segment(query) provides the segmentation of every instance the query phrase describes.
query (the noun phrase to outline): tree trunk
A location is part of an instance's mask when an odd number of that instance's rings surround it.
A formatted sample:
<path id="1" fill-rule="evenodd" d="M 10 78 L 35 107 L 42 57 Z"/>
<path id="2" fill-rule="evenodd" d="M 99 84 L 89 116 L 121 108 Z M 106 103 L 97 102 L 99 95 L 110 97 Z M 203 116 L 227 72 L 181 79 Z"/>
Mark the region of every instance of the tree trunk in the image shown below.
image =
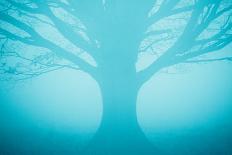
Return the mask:
<path id="1" fill-rule="evenodd" d="M 154 154 L 154 148 L 150 142 L 148 141 L 140 127 L 137 120 L 136 109 L 136 101 L 137 97 L 138 89 L 136 85 L 136 79 L 135 72 L 133 73 L 128 72 L 124 74 L 118 72 L 115 75 L 115 69 L 113 72 L 109 73 L 104 77 L 104 75 L 100 83 L 102 95 L 103 105 L 103 111 L 101 123 L 96 133 L 87 149 L 87 154 L 112 155 L 119 155 L 134 154 L 132 155 L 140 154 L 144 154 L 148 155 L 150 154 Z"/>

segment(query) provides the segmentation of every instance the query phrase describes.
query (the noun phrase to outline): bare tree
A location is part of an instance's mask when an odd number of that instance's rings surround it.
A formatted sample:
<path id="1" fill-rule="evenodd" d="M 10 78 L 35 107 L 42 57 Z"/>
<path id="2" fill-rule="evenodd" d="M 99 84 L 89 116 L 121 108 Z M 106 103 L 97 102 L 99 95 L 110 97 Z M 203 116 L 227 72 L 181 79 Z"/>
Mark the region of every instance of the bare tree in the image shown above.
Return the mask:
<path id="1" fill-rule="evenodd" d="M 127 0 L 93 0 L 89 1 L 85 0 L 2 0 L 0 3 L 0 34 L 1 56 L 0 71 L 2 80 L 8 80 L 12 78 L 19 80 L 31 78 L 51 71 L 63 68 L 69 68 L 77 70 L 81 70 L 92 76 L 98 83 L 101 90 L 103 102 L 103 114 L 101 124 L 89 147 L 89 152 L 124 154 L 139 154 L 143 153 L 151 155 L 154 150 L 145 137 L 137 122 L 136 109 L 136 102 L 137 94 L 141 86 L 159 71 L 164 68 L 182 63 L 189 63 L 219 61 L 232 61 L 231 57 L 204 59 L 198 57 L 209 53 L 219 51 L 231 43 L 232 39 L 232 4 L 230 0 L 217 0 L 213 1 L 207 0 L 139 0 L 135 1 Z M 136 65 L 144 53 L 151 53 L 155 60 L 148 67 L 139 70 Z"/>

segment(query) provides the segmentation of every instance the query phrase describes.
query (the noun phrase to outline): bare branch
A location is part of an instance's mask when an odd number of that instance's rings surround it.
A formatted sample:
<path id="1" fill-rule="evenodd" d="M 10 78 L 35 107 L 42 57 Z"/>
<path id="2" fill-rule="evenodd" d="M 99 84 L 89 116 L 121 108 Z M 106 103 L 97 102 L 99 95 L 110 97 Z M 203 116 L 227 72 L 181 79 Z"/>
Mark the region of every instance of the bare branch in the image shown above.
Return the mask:
<path id="1" fill-rule="evenodd" d="M 64 37 L 72 43 L 78 47 L 82 49 L 93 56 L 95 58 L 97 58 L 96 53 L 96 47 L 94 47 L 89 43 L 84 40 L 83 37 L 81 37 L 79 33 L 78 35 L 68 23 L 66 23 L 54 15 L 54 14 L 51 10 L 48 5 L 44 4 L 40 4 L 41 6 L 39 7 L 43 8 L 43 14 L 50 18 L 53 23 L 54 21 L 55 26 Z"/>
<path id="2" fill-rule="evenodd" d="M 19 36 L 1 28 L 0 29 L 0 33 L 12 40 L 23 42 L 23 43 L 40 47 L 43 47 L 48 49 L 52 51 L 58 55 L 58 56 L 68 60 L 79 66 L 81 69 L 91 74 L 94 74 L 94 67 L 89 64 L 82 59 L 75 55 L 70 52 L 69 52 L 50 41 L 44 38 L 39 34 L 32 28 L 28 25 L 18 20 L 11 16 L 4 13 L 0 13 L 0 19 L 13 25 L 24 31 L 30 35 L 30 37 L 23 37 Z"/>
<path id="3" fill-rule="evenodd" d="M 208 59 L 193 60 L 187 60 L 182 63 L 206 63 L 211 62 L 226 61 L 232 61 L 232 57 L 224 57 L 222 58 Z"/>
<path id="4" fill-rule="evenodd" d="M 219 50 L 223 48 L 227 45 L 232 42 L 232 38 L 230 32 L 232 28 L 231 15 L 226 15 L 227 19 L 221 29 L 217 30 L 216 29 L 217 33 L 210 37 L 210 38 L 198 40 L 196 39 L 203 33 L 201 32 L 206 31 L 210 24 L 211 24 L 226 13 L 231 11 L 231 5 L 223 8 L 225 9 L 219 10 L 221 5 L 221 1 L 214 2 L 204 1 L 196 1 L 196 4 L 194 5 L 192 14 L 188 21 L 188 22 L 184 29 L 182 35 L 178 39 L 173 46 L 172 46 L 161 56 L 146 69 L 138 73 L 138 80 L 140 84 L 148 80 L 151 76 L 162 68 L 170 66 L 176 64 L 184 62 L 189 59 L 199 56 L 203 54 Z M 197 49 L 193 49 L 197 47 Z"/>

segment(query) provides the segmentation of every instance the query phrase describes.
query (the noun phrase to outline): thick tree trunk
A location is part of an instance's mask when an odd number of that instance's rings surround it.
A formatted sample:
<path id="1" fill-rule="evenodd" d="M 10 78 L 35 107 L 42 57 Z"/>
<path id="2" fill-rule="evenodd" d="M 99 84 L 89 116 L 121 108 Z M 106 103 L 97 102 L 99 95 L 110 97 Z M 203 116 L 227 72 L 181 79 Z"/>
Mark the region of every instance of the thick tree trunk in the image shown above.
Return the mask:
<path id="1" fill-rule="evenodd" d="M 115 74 L 111 73 L 102 79 L 100 85 L 102 93 L 103 105 L 103 109 L 102 120 L 100 126 L 90 144 L 87 149 L 88 149 L 87 154 L 111 155 L 132 154 L 134 155 L 139 154 L 144 154 L 148 155 L 150 154 L 154 154 L 154 148 L 152 144 L 148 141 L 140 127 L 137 120 L 136 109 L 136 102 L 138 90 L 136 83 L 135 74 L 130 74 L 129 72 L 125 74 Z"/>

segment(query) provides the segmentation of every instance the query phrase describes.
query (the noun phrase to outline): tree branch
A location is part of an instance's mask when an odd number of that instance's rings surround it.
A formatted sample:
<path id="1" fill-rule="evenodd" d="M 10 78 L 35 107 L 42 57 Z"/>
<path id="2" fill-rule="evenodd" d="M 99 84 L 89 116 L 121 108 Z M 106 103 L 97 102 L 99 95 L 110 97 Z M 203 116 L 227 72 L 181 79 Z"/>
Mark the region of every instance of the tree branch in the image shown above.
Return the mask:
<path id="1" fill-rule="evenodd" d="M 222 58 L 218 58 L 210 59 L 206 59 L 192 60 L 188 60 L 181 62 L 184 63 L 205 63 L 210 62 L 225 61 L 232 61 L 232 57 L 224 57 Z"/>
<path id="2" fill-rule="evenodd" d="M 40 47 L 43 47 L 48 49 L 57 54 L 58 56 L 70 61 L 77 65 L 84 71 L 93 75 L 94 73 L 95 75 L 95 68 L 91 65 L 89 64 L 85 61 L 74 54 L 71 53 L 62 48 L 50 41 L 44 38 L 40 35 L 33 29 L 28 25 L 18 20 L 13 17 L 3 13 L 0 13 L 0 19 L 13 25 L 30 35 L 30 37 L 21 37 L 8 31 L 1 28 L 0 30 L 2 34 L 9 38 L 9 39 L 23 42 L 23 43 Z"/>
<path id="3" fill-rule="evenodd" d="M 51 10 L 48 5 L 44 4 L 40 4 L 41 9 L 42 7 L 43 13 L 43 14 L 49 18 L 55 25 L 55 26 L 63 36 L 77 47 L 81 48 L 82 49 L 86 52 L 90 54 L 93 58 L 97 59 L 96 47 L 94 47 L 89 43 L 82 38 L 79 33 L 78 35 L 68 23 L 66 23 L 54 15 L 54 14 Z"/>
<path id="4" fill-rule="evenodd" d="M 179 63 L 186 61 L 188 59 L 196 57 L 206 53 L 212 52 L 221 49 L 227 45 L 232 41 L 232 35 L 226 33 L 231 30 L 231 23 L 227 20 L 221 30 L 209 39 L 205 39 L 200 41 L 196 41 L 196 39 L 213 21 L 227 12 L 231 10 L 230 8 L 232 5 L 220 11 L 218 11 L 221 1 L 214 2 L 204 1 L 198 1 L 195 5 L 191 16 L 182 34 L 178 39 L 173 46 L 170 47 L 167 51 L 148 67 L 144 70 L 140 71 L 138 74 L 138 82 L 140 85 L 152 77 L 152 75 L 159 71 L 160 69 Z M 190 50 L 195 46 L 200 45 L 198 44 L 202 44 L 200 49 L 193 51 Z M 228 17 L 229 21 L 231 19 L 229 15 Z M 206 46 L 209 42 L 211 45 Z"/>

